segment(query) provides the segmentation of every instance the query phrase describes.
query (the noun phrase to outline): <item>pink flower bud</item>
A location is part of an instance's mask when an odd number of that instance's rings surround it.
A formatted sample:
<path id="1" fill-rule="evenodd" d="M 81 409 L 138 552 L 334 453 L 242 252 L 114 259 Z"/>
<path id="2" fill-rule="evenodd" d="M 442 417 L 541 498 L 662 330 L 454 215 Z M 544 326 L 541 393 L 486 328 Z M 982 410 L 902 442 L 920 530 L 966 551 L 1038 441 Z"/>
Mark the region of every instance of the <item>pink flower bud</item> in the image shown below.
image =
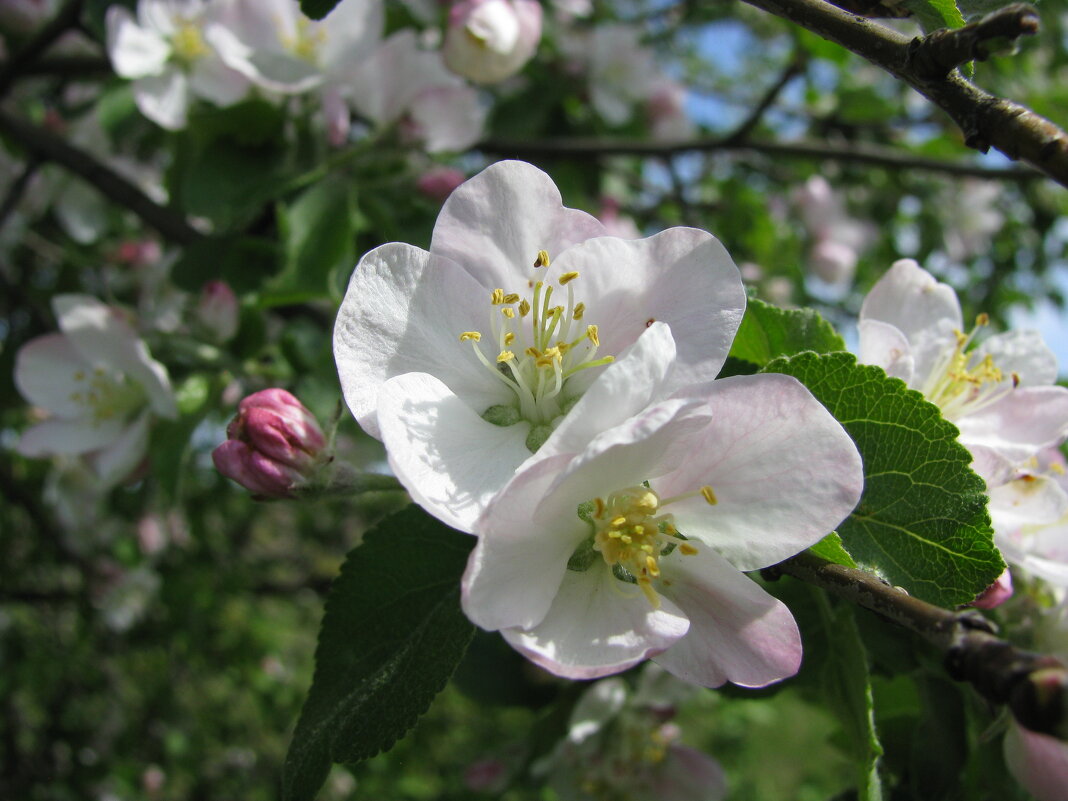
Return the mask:
<path id="1" fill-rule="evenodd" d="M 216 342 L 223 343 L 233 338 L 238 329 L 239 317 L 238 301 L 232 289 L 224 282 L 215 280 L 206 283 L 202 289 L 196 311 L 197 320 L 201 325 Z"/>
<path id="2" fill-rule="evenodd" d="M 326 440 L 314 416 L 290 393 L 281 389 L 268 389 L 253 394 L 240 401 L 237 415 L 227 427 L 228 440 L 213 451 L 213 460 L 219 472 L 244 486 L 256 495 L 271 498 L 292 497 L 294 489 L 304 483 L 321 461 Z"/>
<path id="3" fill-rule="evenodd" d="M 541 6 L 534 0 L 463 0 L 452 5 L 442 51 L 446 66 L 457 74 L 477 83 L 498 83 L 517 73 L 533 55 L 541 38 L 542 20 Z"/>
<path id="4" fill-rule="evenodd" d="M 466 180 L 465 174 L 456 168 L 437 166 L 430 169 L 419 178 L 416 185 L 419 192 L 427 197 L 437 201 L 442 202 L 450 195 L 452 191 Z"/>
<path id="5" fill-rule="evenodd" d="M 1031 731 L 1013 721 L 1005 737 L 1004 748 L 1006 762 L 1012 775 L 1039 801 L 1063 801 L 1065 790 L 1068 785 L 1068 744 L 1051 736 Z"/>
<path id="6" fill-rule="evenodd" d="M 1003 603 L 1013 595 L 1014 589 L 1010 572 L 1007 568 L 992 585 L 988 587 L 972 602 L 972 606 L 982 609 L 991 609 Z"/>

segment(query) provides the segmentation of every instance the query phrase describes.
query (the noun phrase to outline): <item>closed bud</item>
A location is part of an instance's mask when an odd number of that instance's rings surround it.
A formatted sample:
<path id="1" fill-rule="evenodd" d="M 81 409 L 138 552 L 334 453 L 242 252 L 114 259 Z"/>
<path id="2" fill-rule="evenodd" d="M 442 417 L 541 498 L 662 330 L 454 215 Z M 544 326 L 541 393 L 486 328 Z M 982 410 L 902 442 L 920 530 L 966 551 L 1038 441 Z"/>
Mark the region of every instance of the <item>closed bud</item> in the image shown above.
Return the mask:
<path id="1" fill-rule="evenodd" d="M 196 311 L 197 322 L 216 343 L 224 343 L 233 338 L 237 332 L 239 321 L 239 312 L 237 299 L 232 289 L 224 282 L 215 280 L 206 283 L 202 289 Z"/>
<path id="2" fill-rule="evenodd" d="M 466 180 L 465 174 L 456 168 L 441 166 L 434 166 L 418 178 L 416 186 L 419 192 L 430 199 L 442 202 L 461 184 Z"/>
<path id="3" fill-rule="evenodd" d="M 450 10 L 443 48 L 443 56 L 447 67 L 455 73 L 477 83 L 487 84 L 500 82 L 517 73 L 533 55 L 541 38 L 542 20 L 541 6 L 534 0 L 463 0 L 454 4 Z"/>

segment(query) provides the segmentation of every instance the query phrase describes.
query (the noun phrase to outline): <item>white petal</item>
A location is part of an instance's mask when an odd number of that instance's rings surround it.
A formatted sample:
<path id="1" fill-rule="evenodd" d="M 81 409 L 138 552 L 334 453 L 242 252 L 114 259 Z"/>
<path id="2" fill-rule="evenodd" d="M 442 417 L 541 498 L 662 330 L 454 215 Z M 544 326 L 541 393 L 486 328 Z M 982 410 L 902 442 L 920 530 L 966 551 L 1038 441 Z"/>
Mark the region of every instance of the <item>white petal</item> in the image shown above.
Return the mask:
<path id="1" fill-rule="evenodd" d="M 588 534 L 588 525 L 577 516 L 577 505 L 566 515 L 557 516 L 547 523 L 538 524 L 531 521 L 531 514 L 556 474 L 568 461 L 568 455 L 561 455 L 523 471 L 488 508 L 476 527 L 479 541 L 469 560 L 462 584 L 462 602 L 465 613 L 476 624 L 488 630 L 514 627 L 529 628 L 540 622 L 548 611 L 567 570 L 567 563 L 577 546 Z"/>
<path id="2" fill-rule="evenodd" d="M 485 285 L 502 288 L 507 292 L 519 291 L 528 280 L 540 280 L 541 275 L 533 265 L 540 250 L 546 250 L 552 260 L 573 244 L 606 234 L 603 225 L 589 214 L 564 207 L 559 191 L 548 174 L 524 162 L 504 161 L 492 165 L 457 188 L 444 203 L 434 228 L 430 252 L 447 257 L 460 264 Z"/>
<path id="3" fill-rule="evenodd" d="M 160 75 L 141 78 L 134 83 L 132 89 L 136 104 L 143 115 L 167 130 L 180 130 L 185 128 L 190 101 L 188 80 L 185 75 L 177 69 L 167 67 Z"/>
<path id="4" fill-rule="evenodd" d="M 384 4 L 379 0 L 343 0 L 334 9 L 317 27 L 327 35 L 319 50 L 319 61 L 327 75 L 334 75 L 355 66 L 372 51 L 381 38 L 384 24 Z"/>
<path id="5" fill-rule="evenodd" d="M 711 507 L 700 495 L 673 503 L 664 510 L 674 514 L 677 527 L 685 536 L 706 542 L 740 570 L 755 570 L 785 559 L 813 544 L 835 528 L 854 508 L 862 492 L 863 476 L 860 456 L 849 435 L 804 386 L 788 375 L 765 375 L 728 377 L 714 382 L 704 396 L 707 425 L 688 438 L 686 456 L 673 472 L 651 482 L 662 498 L 693 492 L 710 485 L 718 502 Z"/>
<path id="6" fill-rule="evenodd" d="M 481 285 L 456 264 L 404 243 L 390 243 L 365 254 L 353 273 L 336 319 L 333 338 L 334 354 L 346 402 L 359 423 L 371 436 L 380 436 L 375 413 L 379 388 L 388 378 L 410 372 L 424 372 L 435 376 L 479 413 L 493 405 L 514 401 L 514 394 L 477 359 L 469 342 L 459 342 L 459 335 L 466 331 L 484 329 L 491 309 L 489 300 L 492 287 Z M 489 351 L 493 343 L 486 343 L 484 352 L 492 363 L 498 353 Z"/>
<path id="7" fill-rule="evenodd" d="M 572 284 L 577 298 L 586 301 L 587 309 L 583 322 L 598 324 L 601 349 L 598 353 L 616 355 L 635 341 L 654 320 L 668 323 L 677 348 L 678 366 L 670 382 L 670 391 L 712 380 L 720 371 L 747 305 L 739 272 L 722 244 L 709 233 L 689 228 L 672 228 L 646 239 L 628 240 L 606 237 L 589 240 L 567 249 L 552 266 L 548 275 L 577 270 L 579 276 Z"/>
<path id="8" fill-rule="evenodd" d="M 516 468 L 531 455 L 525 444 L 530 425 L 522 422 L 505 428 L 487 422 L 437 379 L 425 373 L 408 373 L 392 378 L 384 384 L 378 396 L 378 421 L 391 467 L 417 503 L 447 524 L 462 531 L 470 532 L 476 520 L 492 498 L 511 478 Z"/>
<path id="9" fill-rule="evenodd" d="M 106 18 L 108 53 L 116 73 L 122 78 L 135 79 L 158 74 L 162 71 L 170 55 L 171 49 L 168 43 L 157 32 L 140 27 L 127 9 L 117 5 L 108 7 Z"/>
<path id="10" fill-rule="evenodd" d="M 197 96 L 224 107 L 233 105 L 247 96 L 250 88 L 249 80 L 239 72 L 229 67 L 219 58 L 213 55 L 196 59 L 189 77 L 192 92 Z"/>
<path id="11" fill-rule="evenodd" d="M 541 667 L 557 675 L 574 679 L 592 679 L 620 672 L 667 649 L 685 635 L 689 625 L 687 619 L 669 599 L 661 598 L 661 608 L 654 610 L 636 586 L 618 581 L 607 566 L 596 564 L 585 572 L 566 571 L 550 610 L 538 625 L 528 630 L 515 628 L 503 629 L 501 633 L 510 644 Z"/>
<path id="12" fill-rule="evenodd" d="M 408 106 L 408 116 L 428 153 L 455 152 L 469 148 L 482 138 L 487 110 L 481 104 L 478 94 L 473 88 L 465 86 L 432 87 L 418 94 Z"/>
<path id="13" fill-rule="evenodd" d="M 932 328 L 945 324 L 957 329 L 962 329 L 962 316 L 959 303 L 953 289 L 937 280 L 913 260 L 905 259 L 894 263 L 884 276 L 876 283 L 863 302 L 860 313 L 860 321 L 872 319 L 895 325 L 914 345 Z"/>
<path id="14" fill-rule="evenodd" d="M 629 693 L 625 681 L 620 678 L 611 678 L 596 682 L 585 691 L 573 708 L 569 721 L 567 740 L 573 743 L 581 743 L 599 731 L 623 710 Z"/>
<path id="15" fill-rule="evenodd" d="M 149 414 L 145 412 L 123 430 L 118 438 L 105 448 L 94 454 L 91 461 L 98 476 L 102 482 L 108 485 L 120 483 L 132 473 L 146 455 L 148 448 Z"/>
<path id="16" fill-rule="evenodd" d="M 86 404 L 71 398 L 86 391 L 85 381 L 92 369 L 63 334 L 50 334 L 35 338 L 21 347 L 16 358 L 14 381 L 21 395 L 31 404 L 42 408 L 60 417 L 79 418 L 86 414 Z"/>
<path id="17" fill-rule="evenodd" d="M 409 108 L 413 100 L 421 93 L 435 87 L 460 86 L 460 80 L 445 70 L 440 55 L 420 49 L 414 30 L 406 28 L 390 36 L 354 69 L 348 71 L 344 82 L 354 105 L 361 113 L 379 125 L 387 125 L 397 121 Z"/>
<path id="18" fill-rule="evenodd" d="M 956 424 L 960 430 L 960 442 L 967 447 L 980 446 L 992 449 L 1014 463 L 1024 462 L 1044 447 L 1059 444 L 1068 436 L 1068 389 L 1056 386 L 1035 386 L 1015 389 L 995 403 L 957 420 Z"/>
<path id="19" fill-rule="evenodd" d="M 662 560 L 663 579 L 658 589 L 673 600 L 691 621 L 688 635 L 654 660 L 681 679 L 706 687 L 716 687 L 728 681 L 745 687 L 760 687 L 794 675 L 799 668 L 802 650 L 800 635 L 790 611 L 779 601 L 708 548 L 698 546 L 698 554 L 686 557 L 677 550 Z"/>
<path id="20" fill-rule="evenodd" d="M 21 455 L 36 458 L 54 455 L 78 455 L 94 451 L 109 445 L 119 438 L 123 430 L 122 420 L 105 420 L 97 423 L 89 419 L 49 419 L 34 426 L 23 433 L 16 447 Z"/>
<path id="21" fill-rule="evenodd" d="M 908 385 L 912 379 L 914 367 L 910 344 L 906 336 L 892 324 L 872 319 L 860 320 L 858 327 L 859 346 L 858 351 L 859 363 L 878 366 L 884 369 L 889 376 L 900 378 Z"/>
<path id="22" fill-rule="evenodd" d="M 1068 513 L 1068 495 L 1055 480 L 1039 475 L 1029 476 L 989 489 L 989 510 L 997 531 L 1011 531 L 1023 525 L 1044 525 L 1053 523 Z"/>
<path id="23" fill-rule="evenodd" d="M 1051 736 L 1033 732 L 1019 725 L 1013 719 L 1005 736 L 1004 745 L 1005 759 L 1011 773 L 1038 801 L 1065 801 L 1065 789 L 1068 785 L 1068 744 Z"/>
<path id="24" fill-rule="evenodd" d="M 1040 333 L 1032 330 L 1019 330 L 1006 332 L 989 337 L 976 347 L 969 360 L 972 365 L 979 363 L 989 354 L 992 358 L 993 363 L 1004 375 L 1015 374 L 1018 378 L 1021 386 L 1030 387 L 1053 384 L 1057 382 L 1058 372 L 1056 357 L 1044 341 Z"/>

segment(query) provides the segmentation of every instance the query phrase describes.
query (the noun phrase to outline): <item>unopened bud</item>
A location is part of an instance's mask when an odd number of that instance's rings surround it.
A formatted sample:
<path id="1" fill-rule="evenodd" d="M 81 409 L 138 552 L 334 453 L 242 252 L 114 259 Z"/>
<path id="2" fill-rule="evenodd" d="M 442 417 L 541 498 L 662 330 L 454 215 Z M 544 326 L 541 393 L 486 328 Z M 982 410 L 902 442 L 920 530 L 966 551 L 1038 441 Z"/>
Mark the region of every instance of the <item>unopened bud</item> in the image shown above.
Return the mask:
<path id="1" fill-rule="evenodd" d="M 533 55 L 541 38 L 542 26 L 542 8 L 535 0 L 462 0 L 451 7 L 442 53 L 447 67 L 457 74 L 477 83 L 498 83 L 517 73 Z"/>
<path id="2" fill-rule="evenodd" d="M 237 299 L 232 289 L 224 282 L 215 280 L 206 283 L 202 289 L 196 311 L 197 320 L 214 342 L 225 343 L 234 337 L 238 329 L 239 312 Z"/>
<path id="3" fill-rule="evenodd" d="M 988 587 L 972 602 L 972 606 L 982 609 L 992 609 L 1003 603 L 1013 595 L 1014 590 L 1010 572 L 1007 568 L 997 580 Z"/>
<path id="4" fill-rule="evenodd" d="M 465 173 L 455 168 L 438 166 L 432 168 L 423 174 L 417 181 L 416 185 L 419 192 L 428 198 L 442 202 L 462 183 L 466 180 Z"/>

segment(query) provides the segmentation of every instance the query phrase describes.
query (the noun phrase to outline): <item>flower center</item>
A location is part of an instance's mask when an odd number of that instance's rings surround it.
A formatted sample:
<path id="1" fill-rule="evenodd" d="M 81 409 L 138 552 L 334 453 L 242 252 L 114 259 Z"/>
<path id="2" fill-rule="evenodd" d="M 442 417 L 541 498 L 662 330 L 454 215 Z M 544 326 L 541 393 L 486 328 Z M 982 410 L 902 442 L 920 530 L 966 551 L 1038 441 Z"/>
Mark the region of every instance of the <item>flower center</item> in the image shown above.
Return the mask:
<path id="1" fill-rule="evenodd" d="M 557 279 L 559 286 L 567 291 L 566 305 L 553 305 L 554 285 L 541 281 L 533 282 L 531 299 L 497 288 L 490 295 L 490 340 L 495 343 L 498 353 L 492 360 L 481 350 L 482 335 L 478 330 L 460 333 L 460 340 L 471 342 L 476 358 L 499 380 L 506 384 L 515 394 L 516 406 L 492 406 L 482 416 L 497 425 L 510 425 L 524 419 L 533 425 L 526 445 L 533 452 L 543 443 L 556 420 L 566 413 L 575 400 L 564 392 L 568 379 L 579 371 L 613 362 L 613 356 L 595 357 L 600 344 L 597 325 L 584 324 L 585 303 L 575 301 L 573 283 L 580 275 L 576 272 L 566 272 Z M 549 255 L 543 250 L 539 253 L 534 267 L 548 267 Z"/>
<path id="2" fill-rule="evenodd" d="M 675 526 L 673 514 L 659 514 L 660 508 L 677 500 L 701 495 L 710 506 L 717 502 L 711 487 L 705 486 L 694 492 L 663 499 L 652 489 L 640 484 L 610 493 L 606 498 L 596 497 L 580 514 L 593 525 L 592 551 L 598 552 L 617 578 L 623 581 L 636 584 L 654 609 L 659 608 L 660 600 L 653 583 L 661 577 L 660 559 L 669 555 L 677 548 L 684 555 L 695 555 L 698 549 L 683 537 Z"/>
<path id="3" fill-rule="evenodd" d="M 97 366 L 89 376 L 83 371 L 75 372 L 74 379 L 85 389 L 80 389 L 70 394 L 70 400 L 87 408 L 94 424 L 117 418 L 122 418 L 144 405 L 145 397 L 142 388 L 120 373 L 112 374 Z"/>
<path id="4" fill-rule="evenodd" d="M 209 51 L 197 26 L 191 22 L 185 21 L 180 23 L 171 40 L 172 51 L 175 59 L 185 64 L 189 64 L 206 55 Z"/>
<path id="5" fill-rule="evenodd" d="M 319 50 L 326 38 L 323 26 L 314 25 L 308 20 L 301 18 L 297 20 L 297 28 L 294 36 L 286 37 L 283 45 L 297 57 L 312 64 L 316 64 Z"/>
<path id="6" fill-rule="evenodd" d="M 967 349 L 980 329 L 989 324 L 989 315 L 980 314 L 971 332 L 966 334 L 958 330 L 954 331 L 956 344 L 953 350 L 947 352 L 937 361 L 921 391 L 927 399 L 940 407 L 945 418 L 951 421 L 972 413 L 1002 398 L 1018 385 L 1019 377 L 1013 373 L 1009 382 L 989 354 L 977 362 Z"/>

